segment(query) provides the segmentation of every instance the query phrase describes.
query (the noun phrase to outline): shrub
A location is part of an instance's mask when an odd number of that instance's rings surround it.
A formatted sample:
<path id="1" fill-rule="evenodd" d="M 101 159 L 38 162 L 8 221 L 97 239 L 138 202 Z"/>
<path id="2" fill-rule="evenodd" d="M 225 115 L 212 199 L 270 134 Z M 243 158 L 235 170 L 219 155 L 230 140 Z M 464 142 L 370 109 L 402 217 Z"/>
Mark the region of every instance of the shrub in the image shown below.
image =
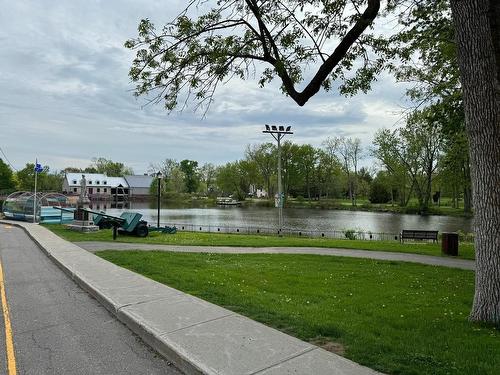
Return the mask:
<path id="1" fill-rule="evenodd" d="M 347 229 L 349 230 L 345 230 L 344 233 L 345 237 L 350 240 L 355 240 L 356 238 L 356 234 L 355 230 L 351 229 Z"/>
<path id="2" fill-rule="evenodd" d="M 371 183 L 370 190 L 369 199 L 371 203 L 386 203 L 390 201 L 391 199 L 391 195 L 389 190 L 386 186 L 376 180 Z"/>

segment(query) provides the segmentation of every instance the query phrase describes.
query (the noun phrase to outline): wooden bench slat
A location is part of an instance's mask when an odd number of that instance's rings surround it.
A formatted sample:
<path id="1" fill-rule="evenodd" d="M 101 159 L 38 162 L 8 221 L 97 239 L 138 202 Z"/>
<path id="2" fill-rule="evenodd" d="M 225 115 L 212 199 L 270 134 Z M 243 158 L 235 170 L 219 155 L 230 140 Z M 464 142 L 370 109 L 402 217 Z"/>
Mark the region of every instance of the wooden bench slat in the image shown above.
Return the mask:
<path id="1" fill-rule="evenodd" d="M 400 240 L 402 241 L 405 239 L 417 239 L 421 240 L 426 239 L 432 239 L 433 241 L 437 241 L 438 237 L 438 231 L 418 230 L 402 230 L 400 234 Z"/>

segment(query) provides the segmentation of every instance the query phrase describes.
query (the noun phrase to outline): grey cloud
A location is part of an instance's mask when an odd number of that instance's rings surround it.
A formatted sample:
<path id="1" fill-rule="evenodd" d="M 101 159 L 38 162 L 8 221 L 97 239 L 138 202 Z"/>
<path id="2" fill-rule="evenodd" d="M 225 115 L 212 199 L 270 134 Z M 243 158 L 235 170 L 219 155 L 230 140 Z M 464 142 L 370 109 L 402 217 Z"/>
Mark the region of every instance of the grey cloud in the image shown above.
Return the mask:
<path id="1" fill-rule="evenodd" d="M 0 53 L 0 144 L 11 160 L 19 168 L 37 156 L 55 170 L 70 165 L 85 166 L 93 156 L 103 156 L 125 162 L 141 173 L 149 163 L 169 157 L 180 159 L 187 158 L 218 163 L 243 158 L 246 144 L 270 141 L 261 131 L 264 124 L 291 124 L 295 130 L 294 141 L 319 145 L 327 136 L 344 135 L 360 136 L 367 144 L 377 128 L 393 124 L 397 118 L 391 113 L 401 101 L 404 87 L 394 85 L 392 79 L 382 76 L 371 93 L 350 98 L 341 97 L 334 91 L 328 93 L 320 92 L 303 107 L 299 107 L 288 98 L 281 94 L 277 82 L 263 89 L 259 88 L 255 80 L 229 82 L 217 92 L 214 103 L 204 119 L 201 112 L 193 113 L 190 107 L 182 113 L 174 112 L 167 114 L 162 105 L 142 107 L 146 100 L 133 98 L 132 87 L 127 74 L 134 53 L 123 48 L 124 40 L 136 36 L 139 19 L 149 17 L 159 25 L 171 18 L 185 5 L 184 1 L 155 2 L 117 1 L 80 1 L 62 2 L 42 0 L 34 1 L 10 2 L 2 5 L 0 39 L 4 46 Z"/>

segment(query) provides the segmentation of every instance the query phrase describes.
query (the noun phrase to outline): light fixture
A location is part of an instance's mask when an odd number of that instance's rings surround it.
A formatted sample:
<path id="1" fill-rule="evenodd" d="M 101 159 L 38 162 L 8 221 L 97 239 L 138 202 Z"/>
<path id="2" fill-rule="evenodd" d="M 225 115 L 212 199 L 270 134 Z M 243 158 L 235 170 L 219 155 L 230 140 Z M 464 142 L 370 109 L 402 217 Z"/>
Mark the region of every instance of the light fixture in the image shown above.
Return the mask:
<path id="1" fill-rule="evenodd" d="M 286 135 L 293 134 L 291 131 L 291 126 L 287 126 L 285 131 L 285 126 L 279 125 L 281 126 L 269 125 L 265 124 L 265 129 L 263 133 L 271 134 L 271 135 L 277 142 L 277 148 L 278 170 L 278 195 L 277 193 L 275 204 L 278 209 L 278 233 L 281 237 L 283 226 L 283 214 L 284 194 L 282 190 L 281 161 L 281 141 Z"/>

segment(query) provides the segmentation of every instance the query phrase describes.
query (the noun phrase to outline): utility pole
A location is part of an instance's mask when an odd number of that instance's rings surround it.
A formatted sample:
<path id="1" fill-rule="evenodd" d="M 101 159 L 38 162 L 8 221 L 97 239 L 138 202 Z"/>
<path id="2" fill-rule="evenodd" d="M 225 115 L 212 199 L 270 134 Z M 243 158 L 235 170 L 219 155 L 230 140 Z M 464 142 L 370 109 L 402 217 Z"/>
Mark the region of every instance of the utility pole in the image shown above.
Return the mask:
<path id="1" fill-rule="evenodd" d="M 160 198 L 161 194 L 161 181 L 162 175 L 161 171 L 158 171 L 156 174 L 157 179 L 158 183 L 157 192 L 157 226 L 159 229 L 160 225 L 160 216 L 161 200 Z"/>
<path id="2" fill-rule="evenodd" d="M 285 135 L 294 133 L 291 130 L 291 126 L 283 127 L 285 126 L 271 126 L 266 124 L 263 133 L 267 133 L 272 135 L 277 142 L 278 160 L 278 197 L 276 205 L 278 209 L 278 232 L 280 236 L 283 228 L 283 214 L 284 194 L 282 190 L 281 163 L 281 141 Z"/>

